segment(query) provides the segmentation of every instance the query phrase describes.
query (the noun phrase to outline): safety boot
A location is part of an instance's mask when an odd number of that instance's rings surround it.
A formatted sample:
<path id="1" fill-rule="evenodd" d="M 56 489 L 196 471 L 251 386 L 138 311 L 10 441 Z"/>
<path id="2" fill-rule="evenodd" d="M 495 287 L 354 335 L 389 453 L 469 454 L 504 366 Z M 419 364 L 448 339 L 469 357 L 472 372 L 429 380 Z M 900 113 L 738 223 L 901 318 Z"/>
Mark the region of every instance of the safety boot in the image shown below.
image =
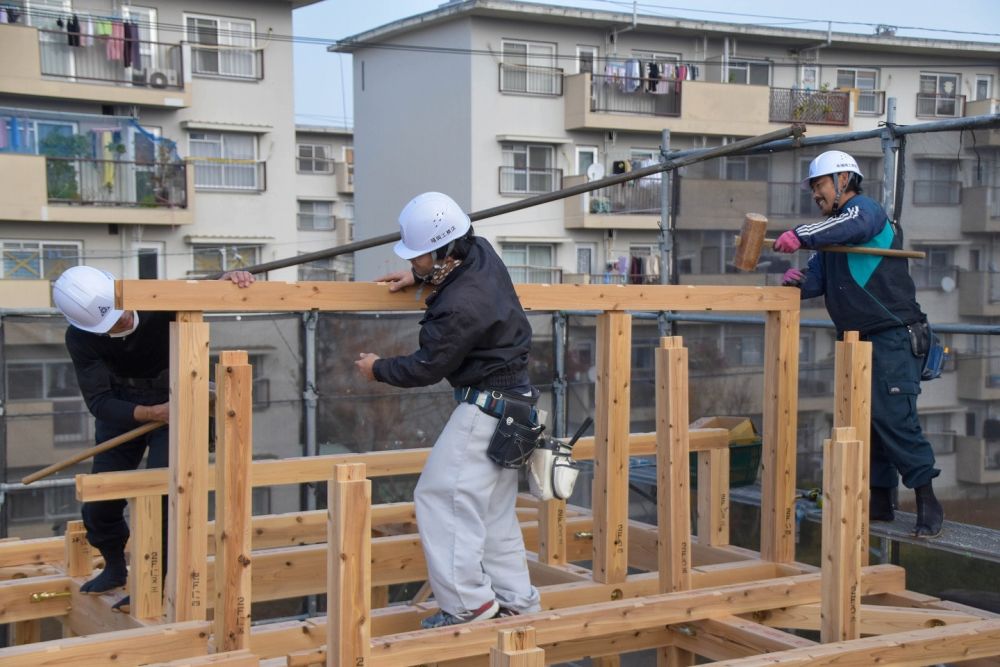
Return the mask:
<path id="1" fill-rule="evenodd" d="M 917 510 L 917 518 L 914 533 L 915 537 L 928 538 L 937 537 L 942 532 L 943 517 L 943 508 L 933 492 L 932 483 L 928 483 L 915 489 Z"/>
<path id="2" fill-rule="evenodd" d="M 893 489 L 884 487 L 870 487 L 869 519 L 872 521 L 881 521 L 890 522 L 894 521 Z"/>
<path id="3" fill-rule="evenodd" d="M 81 585 L 80 593 L 99 594 L 124 586 L 127 581 L 127 567 L 123 547 L 100 550 L 105 562 L 104 569 L 95 577 Z"/>

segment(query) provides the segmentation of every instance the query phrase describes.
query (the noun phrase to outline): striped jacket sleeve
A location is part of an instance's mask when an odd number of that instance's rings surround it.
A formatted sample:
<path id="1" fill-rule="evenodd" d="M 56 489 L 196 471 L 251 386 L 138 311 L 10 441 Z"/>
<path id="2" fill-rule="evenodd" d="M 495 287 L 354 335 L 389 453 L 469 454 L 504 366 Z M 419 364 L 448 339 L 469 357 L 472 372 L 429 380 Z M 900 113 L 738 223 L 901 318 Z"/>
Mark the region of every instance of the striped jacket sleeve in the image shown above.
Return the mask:
<path id="1" fill-rule="evenodd" d="M 838 214 L 819 222 L 800 225 L 793 230 L 805 247 L 814 248 L 825 245 L 855 245 L 865 243 L 878 234 L 885 222 L 884 218 L 877 218 L 864 208 L 856 204 L 849 206 Z"/>

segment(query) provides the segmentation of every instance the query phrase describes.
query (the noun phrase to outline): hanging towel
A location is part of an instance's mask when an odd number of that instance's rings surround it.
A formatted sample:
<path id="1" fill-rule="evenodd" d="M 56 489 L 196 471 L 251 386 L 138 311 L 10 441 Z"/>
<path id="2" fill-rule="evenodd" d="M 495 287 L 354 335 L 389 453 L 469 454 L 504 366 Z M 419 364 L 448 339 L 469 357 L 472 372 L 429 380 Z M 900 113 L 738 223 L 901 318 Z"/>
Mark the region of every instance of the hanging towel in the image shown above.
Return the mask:
<path id="1" fill-rule="evenodd" d="M 641 85 L 641 70 L 639 61 L 635 59 L 628 59 L 625 65 L 626 72 L 625 87 L 625 92 L 633 93 L 637 91 Z"/>
<path id="2" fill-rule="evenodd" d="M 8 21 L 7 11 L 6 8 L 0 7 L 0 24 L 6 24 Z"/>
<path id="3" fill-rule="evenodd" d="M 85 47 L 93 46 L 94 42 L 93 36 L 94 34 L 94 25 L 92 17 L 88 17 L 81 23 L 81 45 Z"/>
<path id="4" fill-rule="evenodd" d="M 140 32 L 138 23 L 132 22 L 128 25 L 131 25 L 132 36 L 131 51 L 132 55 L 131 60 L 133 67 L 141 67 Z"/>
<path id="5" fill-rule="evenodd" d="M 68 45 L 72 47 L 77 47 L 81 46 L 80 35 L 80 22 L 78 16 L 74 14 L 67 22 Z"/>
<path id="6" fill-rule="evenodd" d="M 111 148 L 113 141 L 113 132 L 104 130 L 101 134 L 101 140 L 103 149 L 102 156 L 104 168 L 103 173 L 103 186 L 109 190 L 114 187 L 114 154 Z"/>
<path id="7" fill-rule="evenodd" d="M 119 22 L 113 22 L 110 26 L 110 39 L 107 40 L 106 53 L 108 60 L 117 61 L 122 62 L 124 55 L 124 26 Z"/>

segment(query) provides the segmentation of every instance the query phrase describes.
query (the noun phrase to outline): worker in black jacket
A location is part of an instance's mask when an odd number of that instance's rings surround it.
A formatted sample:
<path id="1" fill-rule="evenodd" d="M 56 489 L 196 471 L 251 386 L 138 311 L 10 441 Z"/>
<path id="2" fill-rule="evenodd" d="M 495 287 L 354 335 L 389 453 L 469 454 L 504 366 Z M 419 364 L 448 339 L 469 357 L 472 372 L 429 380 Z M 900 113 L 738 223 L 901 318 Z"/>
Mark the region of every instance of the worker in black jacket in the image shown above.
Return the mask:
<path id="1" fill-rule="evenodd" d="M 114 276 L 90 266 L 76 266 L 65 271 L 53 284 L 53 301 L 70 323 L 65 336 L 67 348 L 74 365 L 80 390 L 90 412 L 94 415 L 96 441 L 102 442 L 133 429 L 145 422 L 169 420 L 169 325 L 175 313 L 123 311 L 114 308 Z M 127 578 L 124 548 L 130 533 L 124 517 L 125 499 L 84 503 L 82 511 L 88 542 L 100 552 L 105 563 L 101 573 L 81 586 L 81 592 L 99 594 L 123 586 Z M 168 430 L 160 428 L 94 457 L 91 472 L 95 473 L 136 469 L 146 454 L 148 468 L 168 466 Z M 255 280 L 245 270 L 226 273 L 223 277 L 244 288 Z M 164 543 L 167 523 L 164 498 Z"/>
<path id="2" fill-rule="evenodd" d="M 392 292 L 420 281 L 431 289 L 419 336 L 419 349 L 411 355 L 382 359 L 364 351 L 355 365 L 366 379 L 403 387 L 421 387 L 446 379 L 455 389 L 456 407 L 432 449 L 414 493 L 417 521 L 430 583 L 440 611 L 421 622 L 426 629 L 539 610 L 539 592 L 530 583 L 523 540 L 515 510 L 518 479 L 517 470 L 498 466 L 486 455 L 506 402 L 538 395 L 529 382 L 527 367 L 532 332 L 504 264 L 487 241 L 473 235 L 469 218 L 449 196 L 431 191 L 413 199 L 400 213 L 401 240 L 394 249 L 399 256 L 410 261 L 412 270 L 387 276 Z"/>

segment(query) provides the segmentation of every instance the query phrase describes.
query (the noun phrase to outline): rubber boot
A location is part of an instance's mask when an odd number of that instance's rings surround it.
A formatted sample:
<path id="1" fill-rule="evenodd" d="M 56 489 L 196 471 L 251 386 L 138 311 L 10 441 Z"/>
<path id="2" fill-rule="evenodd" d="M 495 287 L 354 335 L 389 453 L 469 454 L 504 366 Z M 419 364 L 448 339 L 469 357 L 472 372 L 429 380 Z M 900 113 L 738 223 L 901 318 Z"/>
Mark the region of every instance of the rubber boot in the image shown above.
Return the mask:
<path id="1" fill-rule="evenodd" d="M 124 586 L 127 580 L 127 568 L 123 549 L 114 549 L 100 552 L 105 562 L 104 569 L 94 578 L 81 585 L 80 593 L 99 594 Z"/>
<path id="2" fill-rule="evenodd" d="M 870 487 L 870 493 L 869 516 L 870 521 L 881 521 L 890 522 L 894 521 L 894 509 L 892 495 L 892 489 L 884 487 Z"/>
<path id="3" fill-rule="evenodd" d="M 943 519 L 943 508 L 933 493 L 932 482 L 928 483 L 915 489 L 917 510 L 917 517 L 914 536 L 924 538 L 932 538 L 941 535 Z"/>

